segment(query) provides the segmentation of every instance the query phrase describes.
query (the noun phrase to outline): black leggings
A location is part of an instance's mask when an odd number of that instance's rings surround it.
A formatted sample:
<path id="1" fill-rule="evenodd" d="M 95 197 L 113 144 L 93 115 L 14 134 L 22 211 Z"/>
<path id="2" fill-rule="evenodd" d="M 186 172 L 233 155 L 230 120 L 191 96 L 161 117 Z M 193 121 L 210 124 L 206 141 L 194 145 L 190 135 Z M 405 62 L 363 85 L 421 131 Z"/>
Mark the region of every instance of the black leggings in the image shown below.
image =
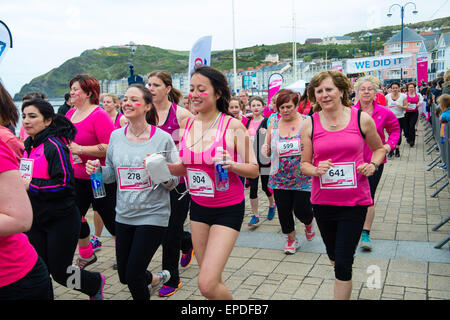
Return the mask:
<path id="1" fill-rule="evenodd" d="M 76 201 L 79 210 L 82 217 L 85 217 L 86 214 L 91 204 L 92 204 L 94 210 L 99 213 L 106 228 L 111 235 L 115 236 L 115 212 L 117 187 L 116 183 L 105 184 L 106 196 L 102 198 L 94 199 L 90 180 L 86 179 L 75 179 Z M 90 233 L 90 229 L 89 225 L 86 221 L 81 223 L 80 240 L 89 237 Z"/>
<path id="2" fill-rule="evenodd" d="M 116 222 L 116 253 L 119 279 L 122 284 L 127 284 L 130 292 L 134 300 L 150 300 L 149 286 L 152 281 L 152 273 L 147 270 L 152 258 L 160 245 L 166 231 L 166 227 L 147 225 L 142 225 L 136 226 L 123 224 Z"/>
<path id="3" fill-rule="evenodd" d="M 352 267 L 355 251 L 361 235 L 367 211 L 367 206 L 344 207 L 325 205 L 313 205 L 314 216 L 320 231 L 323 241 L 325 245 L 327 254 L 330 260 L 334 261 L 335 278 L 342 281 L 348 281 L 352 279 Z"/>
<path id="4" fill-rule="evenodd" d="M 181 200 L 177 200 L 185 190 L 186 192 L 186 183 L 181 183 L 175 189 L 170 192 L 170 197 L 171 213 L 167 230 L 162 244 L 163 248 L 163 255 L 162 266 L 164 270 L 168 270 L 170 272 L 171 276 L 170 280 L 165 284 L 167 285 L 176 288 L 179 282 L 179 270 L 178 266 L 180 257 L 180 248 L 185 253 L 189 251 L 192 247 L 192 243 L 190 233 L 184 232 L 183 227 L 185 221 L 189 210 L 190 202 L 190 195 L 186 194 Z"/>
<path id="5" fill-rule="evenodd" d="M 371 195 L 373 202 L 375 199 L 375 193 L 380 180 L 384 169 L 384 163 L 380 165 L 377 171 L 375 171 L 373 175 L 368 177 L 369 184 L 370 188 Z"/>
<path id="6" fill-rule="evenodd" d="M 306 191 L 305 191 L 275 189 L 274 190 L 274 197 L 278 212 L 278 215 L 283 234 L 289 234 L 295 230 L 294 220 L 292 214 L 293 210 L 295 215 L 303 224 L 307 225 L 311 224 L 313 217 L 313 213 L 310 198 L 311 193 Z"/>
<path id="7" fill-rule="evenodd" d="M 416 135 L 415 127 L 418 119 L 418 111 L 413 111 L 415 112 L 406 112 L 405 115 L 405 125 L 404 130 L 406 138 L 408 143 L 414 145 L 415 141 Z"/>
<path id="8" fill-rule="evenodd" d="M 0 287 L 0 301 L 7 300 L 53 300 L 54 298 L 52 282 L 45 264 L 42 259 L 38 256 L 35 266 L 22 278 L 6 286 Z"/>
<path id="9" fill-rule="evenodd" d="M 399 122 L 400 130 L 400 135 L 399 140 L 397 144 L 397 148 L 401 145 L 402 139 L 402 132 L 405 133 L 405 127 L 406 121 L 405 117 L 401 117 L 403 118 L 397 118 L 398 122 Z M 392 151 L 394 151 L 393 149 Z"/>
<path id="10" fill-rule="evenodd" d="M 100 274 L 84 270 L 76 270 L 71 268 L 75 251 L 79 237 L 80 225 L 80 216 L 76 207 L 74 207 L 71 213 L 65 216 L 56 219 L 45 224 L 45 226 L 39 226 L 33 225 L 31 229 L 27 233 L 30 241 L 47 266 L 49 272 L 54 280 L 63 286 L 71 288 L 91 296 L 95 295 L 100 287 L 101 283 Z M 79 279 L 75 279 L 78 271 L 80 271 L 79 275 Z"/>
<path id="11" fill-rule="evenodd" d="M 269 198 L 273 194 L 269 191 L 268 186 L 269 175 L 261 175 L 258 177 L 253 179 L 249 178 L 250 188 L 250 199 L 257 199 L 258 197 L 258 185 L 259 177 L 261 177 L 261 183 L 262 189 Z"/>

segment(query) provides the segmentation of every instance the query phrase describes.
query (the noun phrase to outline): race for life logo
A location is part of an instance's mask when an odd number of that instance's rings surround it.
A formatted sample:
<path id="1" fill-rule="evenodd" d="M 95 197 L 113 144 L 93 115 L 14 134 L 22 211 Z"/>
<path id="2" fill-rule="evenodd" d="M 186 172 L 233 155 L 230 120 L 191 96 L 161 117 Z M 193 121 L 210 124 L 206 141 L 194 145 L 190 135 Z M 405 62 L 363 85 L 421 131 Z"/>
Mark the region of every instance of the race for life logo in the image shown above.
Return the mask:
<path id="1" fill-rule="evenodd" d="M 203 65 L 207 65 L 207 61 L 206 57 L 203 61 L 201 58 L 196 58 L 194 61 L 194 63 L 195 67 L 199 67 Z"/>

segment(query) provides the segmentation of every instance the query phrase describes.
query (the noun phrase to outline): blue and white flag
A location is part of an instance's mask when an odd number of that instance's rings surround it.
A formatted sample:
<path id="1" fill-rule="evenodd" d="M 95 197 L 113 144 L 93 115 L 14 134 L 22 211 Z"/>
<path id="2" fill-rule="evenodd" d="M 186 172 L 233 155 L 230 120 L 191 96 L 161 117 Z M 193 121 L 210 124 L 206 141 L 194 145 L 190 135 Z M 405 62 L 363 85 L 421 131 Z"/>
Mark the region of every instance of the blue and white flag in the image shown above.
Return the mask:
<path id="1" fill-rule="evenodd" d="M 0 65 L 9 48 L 12 48 L 12 36 L 10 31 L 6 24 L 0 20 Z"/>
<path id="2" fill-rule="evenodd" d="M 193 46 L 190 52 L 189 65 L 189 79 L 194 71 L 195 67 L 203 65 L 211 66 L 211 50 L 212 36 L 206 36 L 199 39 Z"/>

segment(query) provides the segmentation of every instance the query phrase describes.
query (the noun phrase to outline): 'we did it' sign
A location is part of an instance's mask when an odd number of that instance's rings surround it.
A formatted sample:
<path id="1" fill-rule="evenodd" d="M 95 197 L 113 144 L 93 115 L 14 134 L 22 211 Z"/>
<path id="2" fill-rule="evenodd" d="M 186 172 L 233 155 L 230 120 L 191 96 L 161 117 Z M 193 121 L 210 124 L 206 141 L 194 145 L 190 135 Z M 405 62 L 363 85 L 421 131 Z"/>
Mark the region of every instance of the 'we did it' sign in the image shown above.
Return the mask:
<path id="1" fill-rule="evenodd" d="M 396 69 L 412 67 L 413 61 L 412 54 L 398 54 L 396 55 L 378 56 L 374 56 L 365 58 L 351 59 L 346 61 L 346 73 L 359 73 L 377 70 L 390 69 Z"/>

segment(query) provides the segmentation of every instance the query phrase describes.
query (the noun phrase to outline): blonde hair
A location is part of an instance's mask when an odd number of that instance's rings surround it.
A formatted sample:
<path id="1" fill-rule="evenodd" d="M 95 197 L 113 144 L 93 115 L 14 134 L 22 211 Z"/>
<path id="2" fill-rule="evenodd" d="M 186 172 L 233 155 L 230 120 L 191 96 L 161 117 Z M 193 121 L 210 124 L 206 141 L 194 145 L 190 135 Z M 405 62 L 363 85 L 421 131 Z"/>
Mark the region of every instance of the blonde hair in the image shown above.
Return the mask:
<path id="1" fill-rule="evenodd" d="M 364 76 L 362 77 L 357 79 L 354 86 L 355 88 L 355 92 L 358 93 L 361 85 L 366 82 L 370 82 L 373 86 L 376 91 L 378 87 L 379 89 L 380 84 L 380 80 L 377 78 L 373 76 Z"/>
<path id="2" fill-rule="evenodd" d="M 116 110 L 119 110 L 120 108 L 119 102 L 119 98 L 114 94 L 110 93 L 104 93 L 103 96 L 103 100 L 106 97 L 110 97 L 112 99 L 115 106 Z"/>
<path id="3" fill-rule="evenodd" d="M 230 98 L 230 102 L 233 101 L 237 101 L 241 110 L 244 112 L 245 110 L 245 106 L 242 100 L 238 97 L 232 97 Z"/>
<path id="4" fill-rule="evenodd" d="M 349 107 L 353 105 L 353 104 L 349 98 L 350 90 L 352 88 L 352 84 L 348 78 L 342 73 L 338 71 L 334 70 L 324 70 L 317 73 L 311 80 L 307 88 L 308 92 L 308 96 L 314 111 L 315 112 L 321 111 L 322 108 L 320 106 L 317 102 L 315 96 L 315 89 L 327 78 L 331 78 L 334 84 L 337 88 L 343 92 L 341 99 L 342 104 Z"/>
<path id="5" fill-rule="evenodd" d="M 437 102 L 441 110 L 441 112 L 443 112 L 447 111 L 450 107 L 450 94 L 442 94 L 437 100 Z"/>

